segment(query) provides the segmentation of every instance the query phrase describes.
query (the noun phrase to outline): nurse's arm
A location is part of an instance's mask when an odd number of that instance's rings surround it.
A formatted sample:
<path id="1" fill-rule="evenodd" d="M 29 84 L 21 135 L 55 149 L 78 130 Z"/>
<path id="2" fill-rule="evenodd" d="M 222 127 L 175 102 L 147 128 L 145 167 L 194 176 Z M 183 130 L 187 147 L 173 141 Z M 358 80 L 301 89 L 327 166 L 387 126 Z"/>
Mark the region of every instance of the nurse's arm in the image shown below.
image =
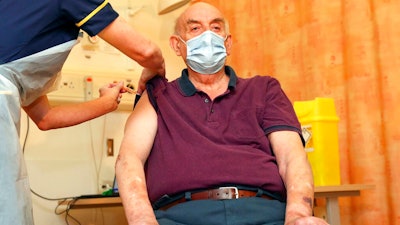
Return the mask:
<path id="1" fill-rule="evenodd" d="M 159 75 L 165 77 L 165 68 L 164 59 L 162 55 L 161 49 L 154 43 L 149 39 L 145 37 L 141 34 L 132 28 L 130 24 L 126 22 L 122 17 L 118 17 L 98 34 L 98 36 L 110 44 L 118 49 L 123 53 L 129 57 L 137 62 L 147 70 L 142 76 L 140 82 L 139 86 L 144 89 L 144 83 L 156 75 Z M 143 90 L 139 90 L 140 92 Z"/>
<path id="2" fill-rule="evenodd" d="M 99 89 L 100 97 L 96 99 L 76 104 L 70 104 L 55 106 L 51 106 L 46 95 L 40 97 L 28 106 L 22 107 L 27 114 L 38 127 L 41 130 L 48 130 L 58 128 L 67 127 L 79 124 L 98 117 L 115 110 L 118 108 L 118 99 L 122 97 L 124 86 L 123 82 L 119 82 L 106 85 Z"/>

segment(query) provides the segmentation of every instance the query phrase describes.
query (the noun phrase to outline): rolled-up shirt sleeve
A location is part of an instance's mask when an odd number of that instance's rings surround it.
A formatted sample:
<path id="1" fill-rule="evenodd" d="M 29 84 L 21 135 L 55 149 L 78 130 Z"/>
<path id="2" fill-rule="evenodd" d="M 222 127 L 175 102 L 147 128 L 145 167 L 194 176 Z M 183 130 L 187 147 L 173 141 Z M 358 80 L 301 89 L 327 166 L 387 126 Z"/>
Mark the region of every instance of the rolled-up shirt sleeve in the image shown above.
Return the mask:
<path id="1" fill-rule="evenodd" d="M 273 77 L 267 85 L 265 100 L 265 110 L 263 116 L 263 128 L 266 135 L 270 134 L 272 132 L 286 130 L 293 131 L 299 133 L 304 145 L 304 142 L 301 131 L 301 126 L 296 115 L 292 104 L 282 89 L 280 83 L 275 79 Z"/>

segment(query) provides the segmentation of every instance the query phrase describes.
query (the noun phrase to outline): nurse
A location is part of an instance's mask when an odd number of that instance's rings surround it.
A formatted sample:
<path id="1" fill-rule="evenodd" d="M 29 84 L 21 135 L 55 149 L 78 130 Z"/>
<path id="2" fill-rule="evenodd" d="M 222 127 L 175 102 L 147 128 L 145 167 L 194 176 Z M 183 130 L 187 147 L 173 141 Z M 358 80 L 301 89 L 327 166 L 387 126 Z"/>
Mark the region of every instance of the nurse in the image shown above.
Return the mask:
<path id="1" fill-rule="evenodd" d="M 100 89 L 100 98 L 71 106 L 64 106 L 50 107 L 46 94 L 53 89 L 59 77 L 60 71 L 71 49 L 75 45 L 80 28 L 92 36 L 97 35 L 143 66 L 141 81 L 138 87 L 139 92 L 143 91 L 144 82 L 156 75 L 165 76 L 164 60 L 160 50 L 154 43 L 136 31 L 115 12 L 106 0 L 71 0 L 65 1 L 43 0 L 1 0 L 0 6 L 0 152 L 0 225 L 33 225 L 32 207 L 29 183 L 19 139 L 20 120 L 21 106 L 41 130 L 45 130 L 70 126 L 78 124 L 105 114 L 114 110 L 118 107 L 119 99 L 124 91 L 123 83 L 110 84 Z"/>

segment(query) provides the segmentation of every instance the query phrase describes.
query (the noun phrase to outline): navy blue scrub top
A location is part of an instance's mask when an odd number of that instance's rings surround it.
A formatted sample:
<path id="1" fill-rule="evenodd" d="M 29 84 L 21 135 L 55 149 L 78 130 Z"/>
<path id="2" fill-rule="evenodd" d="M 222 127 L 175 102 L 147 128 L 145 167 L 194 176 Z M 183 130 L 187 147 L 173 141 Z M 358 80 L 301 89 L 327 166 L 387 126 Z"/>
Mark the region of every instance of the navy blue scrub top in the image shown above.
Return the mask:
<path id="1" fill-rule="evenodd" d="M 107 0 L 0 0 L 0 65 L 41 51 L 77 38 L 80 28 L 92 36 L 96 35 L 118 17 L 118 13 L 113 10 Z"/>

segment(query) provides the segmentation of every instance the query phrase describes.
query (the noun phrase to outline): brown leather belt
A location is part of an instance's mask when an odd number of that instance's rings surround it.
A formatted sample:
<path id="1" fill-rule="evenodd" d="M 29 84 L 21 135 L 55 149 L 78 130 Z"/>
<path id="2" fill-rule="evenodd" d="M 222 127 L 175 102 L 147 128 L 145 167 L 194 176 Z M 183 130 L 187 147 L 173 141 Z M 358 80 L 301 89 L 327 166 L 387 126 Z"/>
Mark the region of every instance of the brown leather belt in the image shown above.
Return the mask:
<path id="1" fill-rule="evenodd" d="M 187 199 L 183 197 L 163 206 L 158 209 L 161 210 L 166 210 L 171 207 L 181 203 L 193 200 L 204 200 L 208 199 L 213 200 L 221 200 L 234 199 L 250 197 L 259 197 L 270 200 L 274 200 L 275 199 L 267 195 L 263 194 L 261 196 L 257 196 L 257 192 L 248 190 L 240 190 L 236 187 L 219 187 L 221 188 L 214 189 L 204 190 L 206 191 L 195 192 L 191 193 L 191 198 Z"/>

